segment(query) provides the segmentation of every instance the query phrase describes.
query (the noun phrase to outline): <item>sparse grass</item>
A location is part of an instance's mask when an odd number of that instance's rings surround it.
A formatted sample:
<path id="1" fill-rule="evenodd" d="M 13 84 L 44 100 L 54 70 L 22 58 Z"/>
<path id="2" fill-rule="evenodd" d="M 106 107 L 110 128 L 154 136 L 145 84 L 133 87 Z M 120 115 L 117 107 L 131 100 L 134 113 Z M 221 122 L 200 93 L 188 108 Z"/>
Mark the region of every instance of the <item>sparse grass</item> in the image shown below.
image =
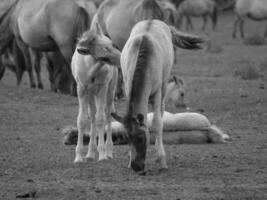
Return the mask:
<path id="1" fill-rule="evenodd" d="M 223 51 L 223 49 L 221 45 L 220 45 L 216 42 L 212 40 L 208 40 L 206 44 L 206 51 L 212 53 L 219 53 Z"/>
<path id="2" fill-rule="evenodd" d="M 262 77 L 263 76 L 259 67 L 256 63 L 248 60 L 241 60 L 232 64 L 234 69 L 234 75 L 239 77 L 244 80 L 255 80 Z"/>
<path id="3" fill-rule="evenodd" d="M 266 41 L 264 37 L 257 34 L 253 34 L 255 35 L 251 35 L 247 37 L 244 39 L 244 43 L 247 45 L 265 45 L 266 43 Z"/>

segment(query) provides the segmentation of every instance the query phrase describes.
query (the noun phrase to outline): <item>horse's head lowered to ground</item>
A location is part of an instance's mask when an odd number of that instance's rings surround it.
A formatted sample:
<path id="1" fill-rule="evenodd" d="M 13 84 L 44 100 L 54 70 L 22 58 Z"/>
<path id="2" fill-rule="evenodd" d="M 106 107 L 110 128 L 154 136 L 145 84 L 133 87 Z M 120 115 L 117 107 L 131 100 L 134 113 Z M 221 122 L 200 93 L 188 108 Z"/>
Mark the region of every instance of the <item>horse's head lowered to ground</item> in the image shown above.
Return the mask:
<path id="1" fill-rule="evenodd" d="M 149 140 L 148 135 L 148 130 L 145 124 L 145 119 L 144 115 L 140 114 L 138 114 L 135 116 L 128 116 L 122 117 L 118 115 L 115 113 L 111 113 L 112 117 L 124 125 L 124 126 L 127 130 L 126 133 L 126 137 L 130 147 L 130 154 L 131 152 L 130 158 L 131 158 L 129 166 L 131 166 L 132 169 L 136 171 L 140 171 L 144 170 L 145 164 L 144 162 L 146 157 L 146 151 L 148 144 Z"/>

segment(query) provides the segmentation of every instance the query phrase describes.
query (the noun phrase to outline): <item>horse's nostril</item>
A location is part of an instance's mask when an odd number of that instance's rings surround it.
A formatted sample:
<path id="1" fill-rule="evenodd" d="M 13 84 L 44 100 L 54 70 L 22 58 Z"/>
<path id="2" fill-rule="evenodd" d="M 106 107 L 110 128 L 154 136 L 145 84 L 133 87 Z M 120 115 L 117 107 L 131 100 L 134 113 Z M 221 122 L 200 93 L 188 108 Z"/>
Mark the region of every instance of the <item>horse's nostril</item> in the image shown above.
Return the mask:
<path id="1" fill-rule="evenodd" d="M 184 97 L 184 93 L 182 91 L 181 96 L 182 97 Z"/>

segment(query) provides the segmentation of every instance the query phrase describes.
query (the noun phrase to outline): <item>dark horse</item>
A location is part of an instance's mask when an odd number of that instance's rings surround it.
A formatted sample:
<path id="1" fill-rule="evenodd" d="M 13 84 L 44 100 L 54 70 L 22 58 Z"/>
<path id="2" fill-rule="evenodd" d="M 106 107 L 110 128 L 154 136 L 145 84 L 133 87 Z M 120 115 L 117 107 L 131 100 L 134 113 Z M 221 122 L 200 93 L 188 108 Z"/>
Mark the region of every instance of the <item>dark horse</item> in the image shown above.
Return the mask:
<path id="1" fill-rule="evenodd" d="M 86 11 L 80 7 L 72 0 L 10 0 L 12 1 L 5 0 L 0 2 L 0 30 L 1 34 L 0 39 L 0 55 L 3 54 L 12 41 L 15 40 L 24 57 L 26 65 L 30 65 L 30 56 L 29 51 L 25 50 L 30 47 L 36 51 L 59 51 L 65 62 L 68 67 L 67 68 L 68 73 L 71 80 L 70 87 L 70 93 L 74 95 L 76 92 L 76 85 L 71 73 L 70 66 L 71 58 L 75 48 L 76 38 L 81 35 L 82 32 L 88 28 L 89 24 L 89 17 Z"/>

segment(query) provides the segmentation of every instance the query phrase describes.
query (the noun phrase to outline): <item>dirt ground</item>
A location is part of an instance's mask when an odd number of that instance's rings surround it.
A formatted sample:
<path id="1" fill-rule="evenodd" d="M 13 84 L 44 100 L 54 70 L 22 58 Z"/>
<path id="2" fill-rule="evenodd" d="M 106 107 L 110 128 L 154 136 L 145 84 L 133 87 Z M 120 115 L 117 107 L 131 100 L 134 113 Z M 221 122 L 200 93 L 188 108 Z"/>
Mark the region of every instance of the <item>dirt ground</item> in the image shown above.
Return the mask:
<path id="1" fill-rule="evenodd" d="M 45 200 L 122 199 L 129 199 L 200 200 L 246 200 L 260 200 L 267 199 L 267 69 L 267 46 L 246 46 L 241 39 L 233 40 L 231 36 L 233 15 L 220 16 L 217 30 L 211 31 L 209 26 L 205 32 L 199 31 L 202 21 L 194 19 L 195 32 L 211 39 L 212 43 L 219 49 L 216 53 L 205 50 L 197 51 L 181 51 L 177 58 L 179 63 L 173 70 L 174 74 L 182 76 L 187 84 L 187 90 L 186 97 L 187 105 L 193 108 L 202 108 L 209 119 L 224 130 L 232 138 L 227 144 L 179 145 L 165 145 L 169 170 L 165 172 L 158 172 L 159 166 L 154 163 L 154 153 L 153 146 L 149 147 L 146 165 L 150 172 L 145 176 L 138 176 L 127 168 L 128 158 L 126 154 L 127 146 L 115 146 L 114 153 L 114 159 L 101 162 L 89 162 L 78 165 L 73 164 L 75 146 L 63 146 L 62 141 L 61 129 L 67 125 L 75 125 L 78 108 L 77 99 L 73 97 L 57 94 L 50 92 L 45 69 L 43 69 L 46 89 L 42 91 L 35 89 L 29 89 L 26 73 L 23 84 L 19 87 L 15 86 L 15 77 L 9 71 L 0 83 L 0 200 L 16 199 L 16 195 L 36 191 L 35 199 Z M 237 63 L 252 62 L 257 64 L 266 59 L 266 64 L 261 77 L 254 80 L 244 80 L 234 75 Z M 264 23 L 246 22 L 245 27 L 247 35 L 263 33 Z M 172 106 L 167 104 L 167 110 L 174 112 L 178 111 Z"/>

